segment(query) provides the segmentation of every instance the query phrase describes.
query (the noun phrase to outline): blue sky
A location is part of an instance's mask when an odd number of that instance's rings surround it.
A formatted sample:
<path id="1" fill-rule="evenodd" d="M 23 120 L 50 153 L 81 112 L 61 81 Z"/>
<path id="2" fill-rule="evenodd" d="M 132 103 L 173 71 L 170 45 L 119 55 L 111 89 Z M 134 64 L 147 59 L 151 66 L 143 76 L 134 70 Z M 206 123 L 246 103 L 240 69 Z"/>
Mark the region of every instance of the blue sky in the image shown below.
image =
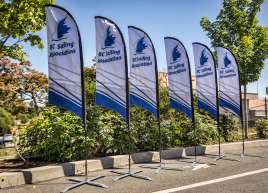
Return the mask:
<path id="1" fill-rule="evenodd" d="M 202 30 L 199 23 L 202 16 L 205 16 L 214 21 L 222 6 L 223 0 L 67 0 L 57 0 L 56 4 L 65 8 L 73 15 L 77 22 L 81 32 L 84 60 L 85 66 L 90 66 L 96 53 L 95 46 L 95 29 L 94 16 L 99 15 L 107 17 L 114 21 L 121 28 L 128 48 L 128 42 L 127 25 L 133 25 L 143 29 L 149 34 L 154 44 L 156 51 L 159 71 L 166 71 L 166 63 L 164 41 L 164 36 L 173 36 L 181 40 L 185 45 L 189 55 L 193 74 L 194 72 L 192 46 L 192 42 L 201 42 L 210 45 L 210 41 Z M 43 38 L 45 44 L 45 48 L 41 50 L 37 48 L 26 45 L 26 50 L 28 54 L 28 60 L 30 60 L 35 68 L 47 74 L 48 68 L 47 62 L 46 27 L 38 34 Z M 258 84 L 260 96 L 264 96 L 266 85 L 268 88 L 268 79 L 266 75 L 268 74 L 268 58 L 266 64 Z M 258 17 L 262 25 L 268 26 L 268 1 L 266 0 L 262 7 Z M 257 83 L 254 83 L 249 86 L 249 92 L 257 92 Z"/>

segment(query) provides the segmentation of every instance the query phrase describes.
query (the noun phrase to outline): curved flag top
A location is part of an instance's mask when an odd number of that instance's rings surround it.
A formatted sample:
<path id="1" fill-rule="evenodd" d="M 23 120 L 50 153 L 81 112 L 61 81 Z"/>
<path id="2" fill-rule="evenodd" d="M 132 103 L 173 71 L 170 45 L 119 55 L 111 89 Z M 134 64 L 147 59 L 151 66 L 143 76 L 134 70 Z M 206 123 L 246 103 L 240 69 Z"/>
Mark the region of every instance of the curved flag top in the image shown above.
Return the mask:
<path id="1" fill-rule="evenodd" d="M 97 57 L 96 84 L 96 104 L 110 109 L 117 112 L 125 118 L 126 118 L 127 114 L 127 98 L 128 96 L 126 91 L 128 75 L 127 76 L 127 71 L 126 55 L 124 39 L 120 30 L 115 23 L 110 20 L 106 18 L 97 16 L 95 17 L 96 33 L 96 53 Z"/>
<path id="2" fill-rule="evenodd" d="M 128 29 L 129 36 L 130 58 L 130 104 L 134 105 L 139 106 L 150 111 L 156 118 L 157 116 L 158 107 L 157 100 L 158 102 L 157 95 L 158 90 L 157 85 L 157 69 L 156 58 L 154 49 L 153 44 L 151 40 L 147 34 L 142 30 L 132 26 L 129 26 Z"/>
<path id="3" fill-rule="evenodd" d="M 241 91 L 240 84 L 238 67 L 235 58 L 231 52 L 227 49 L 221 47 L 217 47 L 216 49 L 218 58 L 219 80 L 219 105 L 224 108 L 226 108 L 230 110 L 235 113 L 238 117 L 241 117 Z"/>
<path id="4" fill-rule="evenodd" d="M 193 43 L 194 59 L 195 63 L 196 77 L 196 89 L 198 101 L 198 108 L 203 109 L 203 110 L 208 112 L 213 118 L 217 119 L 218 117 L 218 99 L 217 77 L 215 64 L 213 56 L 211 52 L 208 47 L 200 43 Z"/>
<path id="5" fill-rule="evenodd" d="M 178 40 L 174 38 L 170 37 L 165 37 L 165 45 L 167 65 L 169 90 L 170 106 L 178 111 L 183 112 L 189 117 L 192 118 L 193 109 L 192 98 L 192 90 L 191 77 L 190 66 L 188 57 L 187 52 L 183 44 Z"/>
<path id="6" fill-rule="evenodd" d="M 53 5 L 47 5 L 46 8 L 47 34 L 48 38 L 48 53 L 49 75 L 49 80 L 48 101 L 49 103 L 66 109 L 70 111 L 75 113 L 83 119 L 84 113 L 83 84 L 82 78 L 83 76 L 83 65 L 82 56 L 81 41 L 79 31 L 76 23 L 73 17 L 64 9 L 60 7 Z"/>

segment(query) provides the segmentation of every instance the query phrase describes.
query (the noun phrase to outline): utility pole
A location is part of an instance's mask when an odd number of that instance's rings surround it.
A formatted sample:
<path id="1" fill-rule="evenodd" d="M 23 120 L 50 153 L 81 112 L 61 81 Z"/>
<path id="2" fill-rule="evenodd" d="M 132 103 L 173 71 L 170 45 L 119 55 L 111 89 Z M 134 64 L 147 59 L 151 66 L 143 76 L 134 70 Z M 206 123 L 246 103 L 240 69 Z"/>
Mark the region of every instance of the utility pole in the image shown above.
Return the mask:
<path id="1" fill-rule="evenodd" d="M 265 96 L 265 117 L 267 120 L 267 98 Z"/>
<path id="2" fill-rule="evenodd" d="M 247 97 L 247 84 L 244 85 L 243 97 L 244 95 L 243 99 L 244 97 L 243 101 L 244 117 L 244 123 L 245 135 L 245 139 L 248 139 L 248 109 L 247 105 L 248 107 L 247 102 L 248 104 Z"/>

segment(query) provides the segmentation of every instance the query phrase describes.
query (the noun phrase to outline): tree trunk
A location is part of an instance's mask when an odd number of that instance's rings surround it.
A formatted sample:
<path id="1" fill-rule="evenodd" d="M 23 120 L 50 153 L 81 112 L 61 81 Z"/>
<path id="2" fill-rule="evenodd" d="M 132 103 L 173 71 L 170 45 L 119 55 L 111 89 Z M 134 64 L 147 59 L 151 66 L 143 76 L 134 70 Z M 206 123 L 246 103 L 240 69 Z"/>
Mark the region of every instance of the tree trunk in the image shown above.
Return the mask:
<path id="1" fill-rule="evenodd" d="M 243 102 L 244 108 L 243 107 L 244 113 L 243 113 L 244 115 L 244 125 L 245 135 L 245 139 L 248 139 L 248 114 L 247 99 L 247 84 L 245 84 L 243 88 L 244 88 L 243 95 L 244 95 L 243 100 L 244 98 Z"/>
<path id="2" fill-rule="evenodd" d="M 31 93 L 34 106 L 35 112 L 36 113 L 38 113 L 39 109 L 38 106 L 34 93 Z"/>

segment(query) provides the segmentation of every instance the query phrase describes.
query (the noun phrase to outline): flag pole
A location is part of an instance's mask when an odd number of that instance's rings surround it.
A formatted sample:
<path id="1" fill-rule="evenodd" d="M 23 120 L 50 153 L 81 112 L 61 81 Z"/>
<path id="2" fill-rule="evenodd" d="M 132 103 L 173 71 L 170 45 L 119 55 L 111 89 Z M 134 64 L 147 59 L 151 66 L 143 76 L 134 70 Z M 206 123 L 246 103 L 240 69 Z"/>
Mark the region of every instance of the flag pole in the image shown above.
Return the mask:
<path id="1" fill-rule="evenodd" d="M 223 158 L 224 157 L 221 153 L 221 142 L 220 137 L 221 137 L 220 133 L 219 120 L 219 106 L 218 89 L 217 73 L 216 62 L 214 56 L 212 52 L 207 45 L 197 42 L 195 43 L 198 44 L 204 47 L 209 51 L 213 61 L 215 74 L 215 82 L 216 98 L 216 118 L 218 134 L 218 158 L 216 158 L 216 161 Z M 215 120 L 215 117 L 214 118 Z"/>
<path id="2" fill-rule="evenodd" d="M 235 56 L 229 48 L 224 48 L 227 50 L 231 53 L 234 58 L 235 61 L 237 66 L 238 72 L 238 78 L 239 86 L 240 108 L 240 119 L 242 134 L 242 149 L 241 158 L 244 158 L 245 154 L 245 131 L 244 133 L 245 126 L 244 128 L 245 124 L 243 112 L 242 105 L 242 99 L 241 86 L 241 82 L 240 77 L 241 79 L 240 73 L 240 69 Z M 247 100 L 245 99 L 244 99 L 245 101 Z"/>
<path id="3" fill-rule="evenodd" d="M 216 94 L 216 109 L 217 113 L 216 118 L 217 123 L 218 137 L 218 145 L 219 143 L 218 152 L 218 158 L 216 158 L 216 161 L 221 159 L 225 156 L 221 153 L 221 137 L 220 126 L 219 124 L 220 120 L 219 103 L 219 97 L 218 80 L 218 75 L 217 75 L 218 73 L 216 65 L 216 62 L 213 54 L 210 49 L 206 46 L 209 51 L 210 52 L 214 63 L 215 76 Z"/>
<path id="4" fill-rule="evenodd" d="M 181 44 L 183 47 L 185 51 L 188 63 L 189 77 L 190 81 L 189 85 L 190 83 L 190 89 L 191 101 L 192 115 L 191 119 L 192 117 L 192 127 L 194 131 L 194 160 L 193 165 L 197 164 L 198 163 L 197 158 L 197 143 L 196 128 L 195 115 L 194 104 L 194 100 L 192 84 L 192 79 L 190 63 L 189 57 L 185 47 L 182 43 L 178 40 Z"/>
<path id="5" fill-rule="evenodd" d="M 47 7 L 51 7 L 56 8 L 67 13 L 71 19 L 72 19 L 75 24 L 77 30 L 79 45 L 80 60 L 81 78 L 81 85 L 82 105 L 82 120 L 81 120 L 84 130 L 84 138 L 85 158 L 85 180 L 71 179 L 69 180 L 76 182 L 76 184 L 69 186 L 60 193 L 64 193 L 81 186 L 84 185 L 89 185 L 104 188 L 109 188 L 106 185 L 95 182 L 94 181 L 98 179 L 105 177 L 103 176 L 98 176 L 91 179 L 88 179 L 88 157 L 87 142 L 88 132 L 86 123 L 86 119 L 85 100 L 85 93 L 84 86 L 85 88 L 84 79 L 84 71 L 83 66 L 84 68 L 83 56 L 82 45 L 80 33 L 78 26 L 74 18 L 67 10 L 62 7 L 56 5 L 48 4 L 44 6 Z"/>
<path id="6" fill-rule="evenodd" d="M 218 105 L 217 116 L 217 126 L 219 134 L 219 156 L 216 160 L 216 161 L 221 159 L 233 161 L 241 161 L 236 159 L 230 158 L 224 158 L 225 156 L 222 152 L 221 154 L 220 138 L 221 134 L 220 136 L 220 129 L 219 125 L 220 121 L 219 118 L 220 114 L 219 109 L 219 98 L 218 93 L 220 92 L 218 88 L 217 91 L 217 97 L 218 101 L 217 99 L 218 104 L 217 107 Z M 239 95 L 240 99 L 240 115 L 242 111 L 241 104 L 241 90 L 240 81 L 240 77 L 238 78 L 239 80 L 239 89 L 240 97 Z M 230 50 L 226 48 L 223 48 L 229 51 L 234 58 L 236 63 L 237 64 L 236 60 L 234 56 Z M 242 137 L 243 139 L 243 152 L 244 152 L 244 137 Z M 242 130 L 242 136 L 244 136 L 243 131 L 243 129 Z M 238 77 L 239 75 L 239 68 L 238 70 Z M 242 125 L 244 124 L 241 121 Z M 243 154 L 245 153 L 243 153 L 241 153 Z M 214 60 L 214 57 L 213 58 Z M 238 69 L 238 66 L 237 67 Z M 218 87 L 218 84 L 217 85 Z M 243 125 L 242 127 L 243 128 Z"/>
<path id="7" fill-rule="evenodd" d="M 196 127 L 195 117 L 194 104 L 194 100 L 192 88 L 192 80 L 191 71 L 189 59 L 187 52 L 186 53 L 186 57 L 187 55 L 189 73 L 190 83 L 190 87 L 191 101 L 192 115 L 191 119 L 192 117 L 192 127 L 194 131 L 194 160 L 193 164 L 197 164 L 198 163 L 197 160 L 197 144 Z M 185 46 L 182 43 L 183 47 Z"/>
<path id="8" fill-rule="evenodd" d="M 154 46 L 152 41 L 150 37 L 146 32 L 139 28 L 131 26 L 132 27 L 144 33 L 148 38 L 151 43 L 152 47 L 152 50 L 154 54 L 155 67 L 155 71 L 156 89 L 156 105 L 157 109 L 156 114 L 157 125 L 159 134 L 159 165 L 157 166 L 141 166 L 141 167 L 153 169 L 157 169 L 155 173 L 159 173 L 162 169 L 166 170 L 183 171 L 182 169 L 179 169 L 171 167 L 167 167 L 162 165 L 163 164 L 162 159 L 162 149 L 163 151 L 162 142 L 162 138 L 160 114 L 160 97 L 159 86 L 158 71 L 156 54 Z"/>
<path id="9" fill-rule="evenodd" d="M 194 166 L 198 163 L 197 160 L 197 144 L 196 127 L 195 119 L 194 104 L 194 99 L 192 85 L 192 80 L 191 69 L 190 62 L 189 58 L 188 53 L 184 45 L 179 39 L 172 37 L 166 37 L 163 39 L 168 40 L 166 39 L 171 39 L 178 42 L 183 48 L 186 56 L 188 67 L 189 86 L 191 105 L 190 103 L 191 109 L 191 116 L 190 116 L 187 114 L 191 119 L 192 120 L 191 127 L 193 129 L 194 133 L 194 143 L 193 141 L 194 149 L 194 160 L 192 164 Z"/>
<path id="10" fill-rule="evenodd" d="M 128 170 L 127 172 L 113 171 L 112 172 L 121 175 L 116 178 L 112 180 L 117 181 L 127 177 L 132 177 L 141 179 L 146 180 L 153 180 L 149 177 L 147 176 L 137 175 L 143 171 L 138 171 L 132 172 L 131 169 L 131 156 L 132 152 L 131 143 L 132 139 L 131 137 L 130 118 L 130 114 L 129 95 L 129 88 L 128 69 L 127 55 L 126 48 L 124 38 L 122 33 L 120 29 L 116 24 L 116 23 L 109 19 L 105 17 L 99 16 L 94 17 L 104 19 L 108 21 L 114 25 L 117 28 L 120 35 L 122 39 L 122 42 L 124 46 L 125 65 L 125 76 L 126 94 L 126 118 L 125 116 L 126 125 L 128 133 Z"/>

